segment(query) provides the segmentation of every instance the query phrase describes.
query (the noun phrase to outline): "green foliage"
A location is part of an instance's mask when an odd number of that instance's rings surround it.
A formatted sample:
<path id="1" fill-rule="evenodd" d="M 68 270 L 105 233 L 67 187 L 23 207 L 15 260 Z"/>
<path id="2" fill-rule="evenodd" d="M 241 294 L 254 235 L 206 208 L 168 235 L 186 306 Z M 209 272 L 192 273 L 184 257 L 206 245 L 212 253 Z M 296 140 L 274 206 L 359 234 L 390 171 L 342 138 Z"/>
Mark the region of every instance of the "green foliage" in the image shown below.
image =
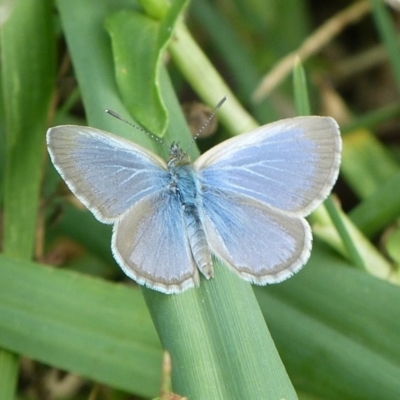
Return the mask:
<path id="1" fill-rule="evenodd" d="M 181 12 L 185 2 L 175 1 L 174 8 L 169 11 L 161 21 L 156 21 L 138 12 L 122 10 L 113 14 L 107 18 L 106 26 L 112 40 L 116 76 L 119 90 L 123 101 L 128 109 L 149 132 L 162 136 L 168 124 L 168 113 L 160 92 L 160 79 L 159 72 L 163 56 L 163 51 L 167 43 L 171 38 L 176 20 Z"/>

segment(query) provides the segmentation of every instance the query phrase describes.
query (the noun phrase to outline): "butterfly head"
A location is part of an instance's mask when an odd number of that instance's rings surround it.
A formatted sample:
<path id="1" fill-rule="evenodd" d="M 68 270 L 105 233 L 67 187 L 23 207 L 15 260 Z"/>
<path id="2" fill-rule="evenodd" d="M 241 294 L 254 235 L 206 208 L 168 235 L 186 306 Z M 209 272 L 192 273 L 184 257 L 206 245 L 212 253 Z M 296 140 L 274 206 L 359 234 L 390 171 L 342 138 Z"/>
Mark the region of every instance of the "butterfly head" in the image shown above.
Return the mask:
<path id="1" fill-rule="evenodd" d="M 170 149 L 170 153 L 168 162 L 168 166 L 173 166 L 182 165 L 190 163 L 189 157 L 187 153 L 188 152 L 183 151 L 181 147 L 179 146 L 179 142 L 178 142 L 173 141 L 171 145 L 169 149 Z"/>
<path id="2" fill-rule="evenodd" d="M 212 113 L 205 123 L 198 132 L 193 138 L 189 146 L 184 150 L 179 146 L 179 142 L 172 142 L 171 146 L 169 146 L 161 139 L 149 132 L 142 128 L 138 126 L 133 124 L 122 117 L 117 113 L 111 110 L 107 109 L 104 111 L 112 116 L 130 125 L 149 136 L 151 138 L 160 143 L 169 149 L 168 167 L 180 166 L 190 164 L 190 159 L 188 155 L 188 152 L 190 148 L 205 128 L 214 117 L 218 110 L 226 100 L 226 97 L 223 97 L 221 101 L 217 105 Z"/>

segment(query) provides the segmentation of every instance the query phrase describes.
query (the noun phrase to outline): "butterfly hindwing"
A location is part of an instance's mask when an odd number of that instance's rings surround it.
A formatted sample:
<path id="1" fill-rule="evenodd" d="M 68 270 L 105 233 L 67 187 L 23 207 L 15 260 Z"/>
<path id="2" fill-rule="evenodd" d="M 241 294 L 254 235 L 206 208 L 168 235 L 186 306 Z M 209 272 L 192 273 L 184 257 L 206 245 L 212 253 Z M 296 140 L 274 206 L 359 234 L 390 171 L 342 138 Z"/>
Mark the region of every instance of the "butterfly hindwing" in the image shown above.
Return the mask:
<path id="1" fill-rule="evenodd" d="M 177 196 L 162 191 L 137 203 L 115 223 L 112 242 L 113 253 L 121 267 L 128 276 L 140 283 L 165 293 L 177 293 L 194 286 L 198 286 L 199 278 L 198 271 L 194 261 L 186 234 L 181 204 Z"/>
<path id="2" fill-rule="evenodd" d="M 305 219 L 289 215 L 252 200 L 217 190 L 208 190 L 203 195 L 203 223 L 209 245 L 216 256 L 226 262 L 228 266 L 246 280 L 260 285 L 282 281 L 300 269 L 309 257 L 311 245 L 311 230 Z"/>

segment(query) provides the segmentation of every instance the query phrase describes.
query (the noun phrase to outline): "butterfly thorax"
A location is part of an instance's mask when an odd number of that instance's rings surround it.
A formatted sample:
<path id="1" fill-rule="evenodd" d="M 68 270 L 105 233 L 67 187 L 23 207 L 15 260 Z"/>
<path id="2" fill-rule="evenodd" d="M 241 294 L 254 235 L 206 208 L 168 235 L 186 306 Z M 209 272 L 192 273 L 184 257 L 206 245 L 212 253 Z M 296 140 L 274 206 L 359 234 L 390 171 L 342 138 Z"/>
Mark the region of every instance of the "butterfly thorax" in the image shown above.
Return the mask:
<path id="1" fill-rule="evenodd" d="M 170 178 L 169 189 L 178 196 L 180 201 L 183 206 L 188 205 L 192 205 L 197 207 L 198 197 L 198 181 L 191 164 L 184 165 L 176 165 L 169 167 Z"/>

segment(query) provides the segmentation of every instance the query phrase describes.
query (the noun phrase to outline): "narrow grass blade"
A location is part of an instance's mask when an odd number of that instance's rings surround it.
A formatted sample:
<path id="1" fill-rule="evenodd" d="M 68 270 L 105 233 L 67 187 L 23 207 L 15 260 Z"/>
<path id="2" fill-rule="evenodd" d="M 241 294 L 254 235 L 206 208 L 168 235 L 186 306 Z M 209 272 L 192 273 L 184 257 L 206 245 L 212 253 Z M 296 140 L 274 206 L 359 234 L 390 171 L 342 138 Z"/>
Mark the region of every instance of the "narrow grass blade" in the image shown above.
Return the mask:
<path id="1" fill-rule="evenodd" d="M 4 213 L 2 245 L 4 253 L 23 259 L 30 259 L 34 253 L 41 178 L 43 147 L 46 124 L 46 118 L 50 102 L 55 74 L 55 46 L 51 2 L 36 0 L 22 0 L 10 4 L 10 13 L 1 28 L 1 72 L 6 138 L 6 160 L 4 186 Z M 13 393 L 18 371 L 18 358 L 1 350 L 0 373 L 2 380 L 0 387 L 0 398 L 6 400 L 14 398 Z M 0 263 L 0 269 L 5 268 Z"/>
<path id="2" fill-rule="evenodd" d="M 385 3 L 379 0 L 370 0 L 372 8 L 372 14 L 375 20 L 377 29 L 386 48 L 394 77 L 397 84 L 398 93 L 400 91 L 400 48 L 398 40 L 398 35 L 395 26 L 385 5 Z"/>

